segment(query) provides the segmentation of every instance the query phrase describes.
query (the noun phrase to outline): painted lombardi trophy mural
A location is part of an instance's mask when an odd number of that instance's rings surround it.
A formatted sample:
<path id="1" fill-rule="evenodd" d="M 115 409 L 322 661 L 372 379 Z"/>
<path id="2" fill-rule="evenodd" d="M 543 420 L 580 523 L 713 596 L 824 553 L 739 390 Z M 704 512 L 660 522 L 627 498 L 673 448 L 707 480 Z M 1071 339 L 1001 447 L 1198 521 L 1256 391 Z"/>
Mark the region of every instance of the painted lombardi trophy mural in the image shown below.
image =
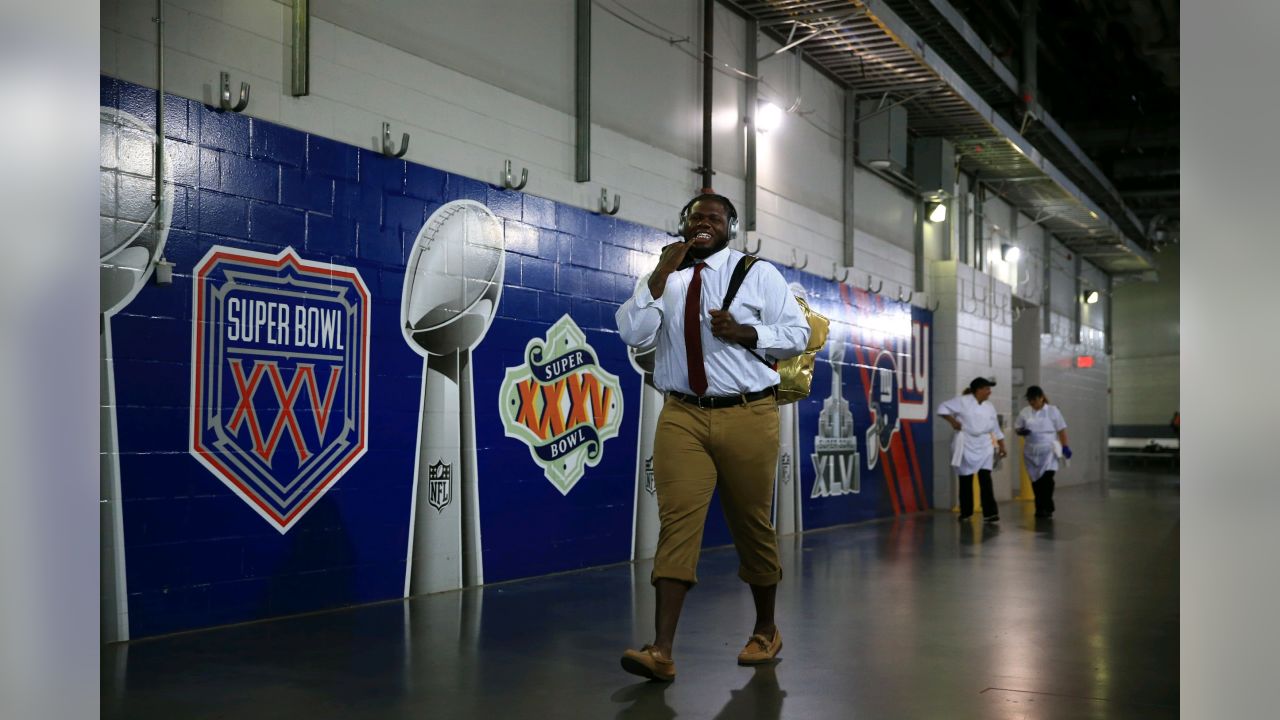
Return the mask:
<path id="1" fill-rule="evenodd" d="M 796 459 L 799 446 L 799 415 L 796 402 L 779 406 L 780 438 L 777 470 L 775 484 L 775 528 L 779 536 L 803 531 L 803 506 L 800 490 L 799 475 L 796 465 Z M 793 294 L 808 301 L 807 292 L 801 284 L 794 282 L 788 286 Z"/>
<path id="2" fill-rule="evenodd" d="M 173 206 L 173 186 L 166 156 L 162 165 L 165 170 L 163 189 L 157 198 L 156 168 L 164 150 L 155 130 L 131 114 L 104 106 L 100 111 L 100 429 L 101 555 L 101 636 L 107 642 L 129 639 L 127 594 L 112 345 L 110 317 L 128 305 L 147 282 L 161 258 L 169 230 Z"/>
<path id="3" fill-rule="evenodd" d="M 457 200 L 443 205 L 431 215 L 419 233 L 409 259 L 403 294 L 401 325 L 407 343 L 425 358 L 418 448 L 405 595 L 435 592 L 483 583 L 471 352 L 482 341 L 493 319 L 500 300 L 504 269 L 504 238 L 501 223 L 487 207 L 473 200 Z"/>
<path id="4" fill-rule="evenodd" d="M 638 424 L 637 469 L 631 560 L 648 559 L 655 556 L 660 524 L 653 469 L 654 441 L 658 419 L 663 403 L 663 394 L 653 384 L 653 375 L 656 358 L 656 346 L 645 349 L 628 348 L 629 357 L 634 368 L 642 375 L 640 411 Z M 637 281 L 636 290 L 644 283 L 648 282 L 649 275 L 645 274 Z"/>

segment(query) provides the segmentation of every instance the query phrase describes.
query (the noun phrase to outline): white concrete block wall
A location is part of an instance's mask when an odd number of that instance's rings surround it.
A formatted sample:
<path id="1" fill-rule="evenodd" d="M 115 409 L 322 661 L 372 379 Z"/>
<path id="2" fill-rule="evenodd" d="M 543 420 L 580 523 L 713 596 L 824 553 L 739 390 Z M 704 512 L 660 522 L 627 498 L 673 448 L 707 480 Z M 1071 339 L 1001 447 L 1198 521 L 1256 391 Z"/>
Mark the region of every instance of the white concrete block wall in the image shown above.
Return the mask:
<path id="1" fill-rule="evenodd" d="M 695 59 L 599 10 L 594 11 L 592 182 L 574 183 L 574 133 L 571 5 L 545 0 L 517 5 L 518 23 L 492 23 L 492 14 L 512 3 L 492 1 L 466 4 L 399 0 L 377 3 L 338 0 L 312 5 L 310 95 L 295 99 L 288 94 L 291 44 L 288 5 L 268 0 L 166 1 L 166 91 L 214 104 L 220 70 L 230 72 L 234 89 L 243 79 L 253 86 L 248 115 L 372 149 L 379 148 L 381 122 L 390 122 L 393 137 L 410 132 L 409 160 L 494 183 L 500 182 L 504 160 L 530 171 L 526 192 L 596 211 L 601 187 L 622 197 L 620 218 L 674 230 L 677 211 L 700 184 L 692 169 L 700 160 L 700 70 Z M 758 211 L 762 255 L 784 265 L 809 258 L 808 268 L 828 275 L 834 262 L 843 273 L 841 146 L 829 133 L 842 127 L 843 92 L 808 67 L 796 82 L 795 61 L 785 53 L 763 63 L 764 92 L 800 100 L 805 116 L 788 115 L 785 128 L 760 138 L 762 159 Z M 888 288 L 910 290 L 914 282 L 910 198 L 869 173 L 859 172 L 858 260 L 849 278 L 871 276 Z M 148 0 L 104 0 L 102 7 L 102 72 L 140 85 L 155 86 L 154 4 Z M 741 206 L 742 79 L 716 74 L 716 188 Z M 680 36 L 689 35 L 695 55 L 700 34 L 696 4 L 666 0 L 640 9 Z M 717 58 L 741 64 L 743 22 L 722 7 L 717 16 Z M 777 46 L 762 40 L 761 53 Z"/>
<path id="2" fill-rule="evenodd" d="M 1073 367 L 1073 361 L 1081 348 L 1069 344 L 1061 343 L 1055 344 L 1052 337 L 1042 336 L 1041 355 L 1041 384 L 1052 403 L 1059 407 L 1068 425 L 1068 435 L 1074 455 L 1069 466 L 1057 473 L 1056 482 L 1060 487 L 1098 481 L 1104 473 L 1106 457 L 1106 441 L 1110 422 L 1109 397 L 1110 360 L 1104 355 L 1095 352 L 1095 367 L 1086 369 Z M 1088 343 L 1100 343 L 1100 332 L 1089 332 Z M 1070 508 L 1059 506 L 1060 515 L 1070 514 Z"/>
<path id="3" fill-rule="evenodd" d="M 1114 358 L 1112 362 L 1113 406 L 1113 423 L 1119 425 L 1166 425 L 1179 408 L 1178 382 L 1180 375 L 1179 357 L 1175 354 L 1151 357 Z"/>
<path id="4" fill-rule="evenodd" d="M 1180 368 L 1179 257 L 1178 246 L 1173 245 L 1157 255 L 1159 281 L 1154 283 L 1136 282 L 1120 285 L 1110 299 L 1114 302 L 1112 404 L 1114 424 L 1143 424 L 1166 425 L 1180 408 Z"/>

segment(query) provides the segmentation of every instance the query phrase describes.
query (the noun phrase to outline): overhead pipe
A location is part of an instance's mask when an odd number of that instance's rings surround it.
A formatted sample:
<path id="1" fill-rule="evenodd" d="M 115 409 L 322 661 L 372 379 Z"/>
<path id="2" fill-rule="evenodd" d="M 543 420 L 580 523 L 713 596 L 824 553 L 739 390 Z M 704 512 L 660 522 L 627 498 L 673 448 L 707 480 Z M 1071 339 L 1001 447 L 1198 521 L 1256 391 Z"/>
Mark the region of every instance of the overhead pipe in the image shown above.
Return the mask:
<path id="1" fill-rule="evenodd" d="M 291 56 L 292 60 L 291 75 L 291 95 L 295 97 L 305 96 L 309 94 L 309 81 L 310 77 L 309 66 L 309 41 L 310 37 L 309 26 L 310 15 L 309 10 L 309 0 L 293 0 L 291 27 L 292 41 Z"/>
<path id="2" fill-rule="evenodd" d="M 1104 354 L 1110 357 L 1113 353 L 1112 330 L 1113 332 L 1113 317 L 1112 313 L 1113 305 L 1113 294 L 1115 286 L 1113 277 L 1107 274 L 1106 281 L 1106 288 L 1104 312 Z"/>
<path id="3" fill-rule="evenodd" d="M 163 189 L 165 146 L 164 57 L 164 23 L 163 0 L 157 0 L 155 21 L 157 29 L 157 79 L 156 102 L 156 125 L 157 143 L 154 163 L 155 171 L 155 186 L 153 198 L 157 208 L 155 224 L 155 232 L 160 233 L 163 229 L 163 219 L 160 207 L 163 201 Z"/>
<path id="4" fill-rule="evenodd" d="M 590 147 L 591 33 L 591 0 L 577 0 L 575 14 L 576 31 L 575 80 L 575 179 L 578 183 L 590 181 Z"/>
<path id="5" fill-rule="evenodd" d="M 1043 233 L 1043 279 L 1041 295 L 1042 321 L 1042 328 L 1051 328 L 1052 298 L 1051 288 L 1052 274 L 1052 237 L 1047 233 Z"/>
<path id="6" fill-rule="evenodd" d="M 1022 36 L 1021 98 L 1024 104 L 1025 114 L 1030 115 L 1035 107 L 1038 89 L 1037 84 L 1037 56 L 1038 52 L 1037 13 L 1039 0 L 1023 0 L 1020 17 Z M 1023 128 L 1025 132 L 1026 121 L 1024 116 Z"/>
<path id="7" fill-rule="evenodd" d="M 745 142 L 745 168 L 744 213 L 744 232 L 754 232 L 757 228 L 757 135 L 756 116 L 759 102 L 757 44 L 759 29 L 759 21 L 753 18 L 746 22 L 745 54 L 746 58 L 745 100 L 746 104 L 744 116 L 746 137 Z M 744 236 L 744 249 L 746 241 Z"/>
<path id="8" fill-rule="evenodd" d="M 1074 329 L 1074 343 L 1078 345 L 1082 342 L 1082 333 L 1083 291 L 1081 258 L 1079 254 L 1074 254 L 1074 265 L 1075 287 L 1073 307 L 1074 309 L 1073 319 Z"/>
<path id="9" fill-rule="evenodd" d="M 713 189 L 712 178 L 712 114 L 714 69 L 713 64 L 714 42 L 714 14 L 716 0 L 703 0 L 703 40 L 702 47 L 703 75 L 702 79 L 703 91 L 703 102 L 702 165 L 697 169 L 701 174 L 703 192 Z"/>
<path id="10" fill-rule="evenodd" d="M 857 96 L 854 90 L 846 89 L 844 95 L 843 170 L 842 174 L 843 188 L 843 264 L 847 267 L 855 266 L 855 196 L 856 162 Z"/>
<path id="11" fill-rule="evenodd" d="M 983 269 L 985 258 L 985 221 L 984 216 L 985 194 L 985 186 L 982 181 L 975 176 L 974 187 L 975 204 L 974 211 L 974 226 L 973 249 L 970 265 L 975 268 Z"/>

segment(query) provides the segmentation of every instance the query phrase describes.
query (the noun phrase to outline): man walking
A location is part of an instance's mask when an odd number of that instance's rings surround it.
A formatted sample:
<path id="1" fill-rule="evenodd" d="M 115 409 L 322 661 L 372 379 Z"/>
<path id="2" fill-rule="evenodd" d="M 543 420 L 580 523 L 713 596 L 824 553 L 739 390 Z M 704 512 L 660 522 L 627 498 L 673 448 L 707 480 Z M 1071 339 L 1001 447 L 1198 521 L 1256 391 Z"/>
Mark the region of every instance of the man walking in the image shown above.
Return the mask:
<path id="1" fill-rule="evenodd" d="M 743 665 L 771 662 L 783 645 L 774 620 L 774 601 L 781 573 L 776 536 L 770 517 L 779 440 L 776 389 L 780 376 L 751 352 L 776 360 L 799 355 L 806 347 L 810 330 L 802 311 L 777 268 L 760 261 L 747 274 L 730 308 L 720 309 L 736 264 L 743 254 L 727 246 L 738 225 L 736 211 L 726 197 L 702 193 L 687 204 L 681 214 L 681 241 L 665 247 L 653 273 L 615 314 L 621 339 L 631 347 L 656 348 L 654 384 L 667 395 L 655 435 L 654 475 L 660 520 L 659 538 L 651 580 L 657 594 L 654 642 L 622 655 L 622 668 L 641 676 L 668 682 L 676 677 L 671 648 L 685 596 L 694 585 L 707 508 L 717 487 L 740 560 L 739 577 L 750 586 L 757 614 L 752 634 L 737 660 Z"/>

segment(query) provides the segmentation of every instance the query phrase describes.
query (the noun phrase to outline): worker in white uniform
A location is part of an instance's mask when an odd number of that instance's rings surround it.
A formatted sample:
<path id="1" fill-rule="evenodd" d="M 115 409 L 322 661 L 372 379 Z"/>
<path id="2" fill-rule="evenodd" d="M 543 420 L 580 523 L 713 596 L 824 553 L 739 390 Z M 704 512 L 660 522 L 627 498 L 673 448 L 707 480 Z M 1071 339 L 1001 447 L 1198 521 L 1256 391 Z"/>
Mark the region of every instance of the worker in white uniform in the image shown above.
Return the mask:
<path id="1" fill-rule="evenodd" d="M 942 403 L 937 410 L 937 415 L 950 424 L 956 432 L 952 441 L 952 465 L 959 477 L 960 521 L 968 520 L 974 512 L 972 487 L 974 474 L 978 477 L 984 521 L 995 522 L 999 521 L 998 508 L 993 489 L 991 473 L 996 454 L 1001 458 L 1007 457 L 1007 453 L 996 410 L 988 400 L 996 382 L 979 376 L 973 380 L 964 394 Z"/>
<path id="2" fill-rule="evenodd" d="M 1059 409 L 1050 404 L 1041 387 L 1032 385 L 1026 391 L 1027 407 L 1023 408 L 1015 422 L 1015 433 L 1025 438 L 1023 453 L 1025 467 L 1032 482 L 1032 487 L 1035 499 L 1035 518 L 1051 518 L 1055 508 L 1053 498 L 1055 479 L 1059 458 L 1070 459 L 1071 453 L 1066 432 L 1067 425 Z"/>

